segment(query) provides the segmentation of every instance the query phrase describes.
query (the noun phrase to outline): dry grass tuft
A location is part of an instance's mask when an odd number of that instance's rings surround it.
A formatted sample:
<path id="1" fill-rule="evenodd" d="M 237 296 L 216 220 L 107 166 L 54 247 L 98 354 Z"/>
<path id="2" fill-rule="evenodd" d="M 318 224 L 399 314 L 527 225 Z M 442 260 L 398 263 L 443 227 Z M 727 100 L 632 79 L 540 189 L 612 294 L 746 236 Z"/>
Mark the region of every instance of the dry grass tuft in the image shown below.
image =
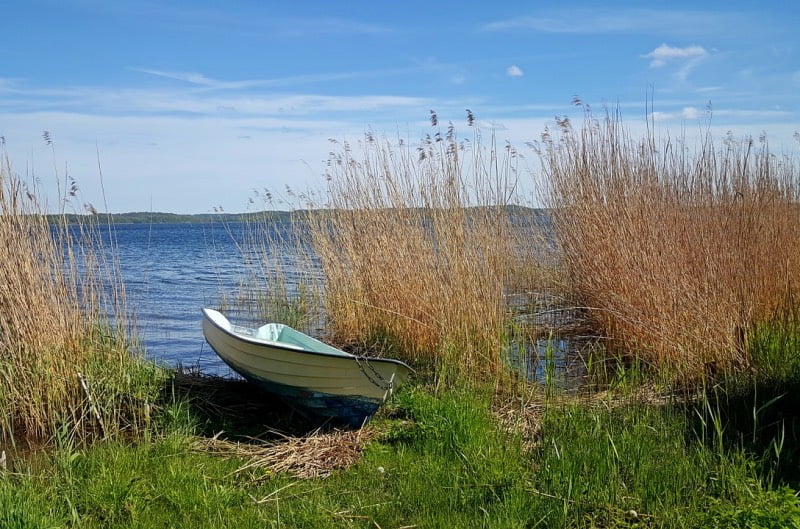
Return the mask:
<path id="1" fill-rule="evenodd" d="M 359 460 L 364 446 L 378 436 L 378 432 L 369 426 L 358 430 L 344 431 L 336 430 L 324 433 L 318 432 L 308 436 L 300 437 L 285 436 L 278 441 L 265 444 L 252 444 L 232 442 L 215 437 L 197 439 L 193 446 L 195 450 L 248 460 L 235 473 L 264 473 L 253 478 L 259 480 L 273 472 L 287 473 L 302 479 L 326 477 L 336 471 L 348 468 Z"/>
<path id="2" fill-rule="evenodd" d="M 636 357 L 683 380 L 748 366 L 746 335 L 758 322 L 768 322 L 796 308 L 800 269 L 800 171 L 796 160 L 772 154 L 766 139 L 737 141 L 730 137 L 715 145 L 709 132 L 692 151 L 683 139 L 657 141 L 652 133 L 639 141 L 631 139 L 617 115 L 598 121 L 588 114 L 580 131 L 564 120 L 558 139 L 544 134 L 540 150 L 546 175 L 552 181 L 554 218 L 569 279 L 597 328 L 613 339 L 614 350 Z"/>
<path id="3" fill-rule="evenodd" d="M 537 446 L 541 439 L 541 426 L 548 404 L 542 403 L 542 398 L 538 395 L 531 397 L 530 391 L 528 395 L 519 392 L 515 395 L 502 394 L 495 398 L 492 404 L 492 412 L 500 427 L 508 433 L 521 435 L 526 451 L 532 451 Z"/>

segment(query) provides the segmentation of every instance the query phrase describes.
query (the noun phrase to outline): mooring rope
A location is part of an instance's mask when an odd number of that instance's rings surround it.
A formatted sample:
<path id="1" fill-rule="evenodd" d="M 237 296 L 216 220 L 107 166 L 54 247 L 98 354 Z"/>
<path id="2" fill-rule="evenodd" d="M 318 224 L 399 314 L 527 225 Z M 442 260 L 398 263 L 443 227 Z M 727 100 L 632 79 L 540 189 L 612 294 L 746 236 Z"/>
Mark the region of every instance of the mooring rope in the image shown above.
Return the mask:
<path id="1" fill-rule="evenodd" d="M 369 363 L 369 359 L 365 356 L 355 355 L 354 357 L 357 365 L 370 383 L 390 394 L 393 392 L 393 384 L 394 376 L 387 380 Z M 364 363 L 370 372 L 371 371 L 373 375 L 372 375 L 364 368 Z"/>

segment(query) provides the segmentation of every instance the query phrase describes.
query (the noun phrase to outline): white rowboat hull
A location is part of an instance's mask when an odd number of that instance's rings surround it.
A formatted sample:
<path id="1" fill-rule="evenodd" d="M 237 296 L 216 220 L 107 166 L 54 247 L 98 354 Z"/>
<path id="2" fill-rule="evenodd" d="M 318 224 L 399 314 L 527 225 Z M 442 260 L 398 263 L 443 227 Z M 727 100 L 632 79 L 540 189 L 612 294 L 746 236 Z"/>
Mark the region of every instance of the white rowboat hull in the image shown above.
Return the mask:
<path id="1" fill-rule="evenodd" d="M 412 370 L 404 363 L 396 360 L 376 358 L 361 358 L 332 347 L 288 327 L 278 324 L 269 324 L 256 329 L 248 329 L 233 325 L 218 311 L 204 308 L 203 330 L 206 340 L 222 359 L 240 375 L 271 393 L 278 395 L 291 406 L 319 415 L 338 419 L 355 426 L 363 424 L 404 380 Z"/>

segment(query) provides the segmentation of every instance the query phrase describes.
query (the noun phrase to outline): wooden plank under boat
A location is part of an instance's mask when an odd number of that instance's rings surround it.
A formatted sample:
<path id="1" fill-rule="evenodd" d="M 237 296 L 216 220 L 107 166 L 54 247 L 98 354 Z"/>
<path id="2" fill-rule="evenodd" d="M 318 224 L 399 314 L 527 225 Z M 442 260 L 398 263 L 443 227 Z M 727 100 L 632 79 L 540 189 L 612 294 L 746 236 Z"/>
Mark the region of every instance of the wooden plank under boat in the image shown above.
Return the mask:
<path id="1" fill-rule="evenodd" d="M 282 324 L 270 323 L 254 329 L 233 325 L 221 312 L 203 307 L 203 333 L 208 343 L 233 370 L 265 390 L 280 397 L 291 406 L 320 416 L 333 418 L 354 426 L 361 426 L 408 376 L 413 370 L 400 360 L 361 357 L 340 350 Z"/>

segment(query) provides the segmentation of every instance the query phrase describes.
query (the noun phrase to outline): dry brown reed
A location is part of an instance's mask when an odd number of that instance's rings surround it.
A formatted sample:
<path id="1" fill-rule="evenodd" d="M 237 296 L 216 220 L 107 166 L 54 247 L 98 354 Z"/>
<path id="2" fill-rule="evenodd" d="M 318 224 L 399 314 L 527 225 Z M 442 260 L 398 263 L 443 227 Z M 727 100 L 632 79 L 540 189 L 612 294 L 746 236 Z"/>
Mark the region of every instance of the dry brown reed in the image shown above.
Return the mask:
<path id="1" fill-rule="evenodd" d="M 46 440 L 65 427 L 64 434 L 74 438 L 92 431 L 107 435 L 106 427 L 119 427 L 122 416 L 128 416 L 130 402 L 118 402 L 119 390 L 126 386 L 133 388 L 138 382 L 136 374 L 130 370 L 132 363 L 122 325 L 122 313 L 117 314 L 116 325 L 113 330 L 107 313 L 119 308 L 125 293 L 105 281 L 110 277 L 104 267 L 105 261 L 88 226 L 50 226 L 36 189 L 29 189 L 23 180 L 13 172 L 10 162 L 4 158 L 0 167 L 0 441 Z"/>
<path id="2" fill-rule="evenodd" d="M 355 147 L 346 142 L 336 142 L 328 163 L 326 199 L 306 216 L 313 247 L 324 274 L 325 308 L 328 329 L 338 343 L 358 342 L 410 360 L 425 360 L 475 376 L 497 372 L 502 362 L 502 342 L 507 320 L 506 287 L 511 283 L 513 267 L 519 267 L 519 243 L 508 206 L 515 198 L 518 156 L 512 148 L 498 149 L 493 140 L 488 148 L 484 147 L 477 132 L 471 142 L 458 141 L 452 123 L 445 133 L 438 132 L 415 146 L 403 141 L 394 142 L 368 134 Z"/>
<path id="3" fill-rule="evenodd" d="M 552 203 L 554 219 L 568 277 L 597 327 L 613 340 L 613 350 L 637 357 L 683 380 L 749 365 L 746 343 L 747 333 L 759 322 L 768 322 L 796 305 L 797 286 L 800 279 L 800 173 L 796 160 L 771 153 L 766 139 L 736 141 L 730 135 L 716 144 L 707 131 L 694 149 L 683 138 L 658 140 L 651 130 L 643 139 L 633 140 L 616 114 L 597 121 L 588 111 L 584 125 L 577 130 L 565 119 L 555 138 L 545 133 L 539 147 L 546 177 L 552 182 Z"/>
<path id="4" fill-rule="evenodd" d="M 218 438 L 200 438 L 194 441 L 194 449 L 204 452 L 245 459 L 248 461 L 234 472 L 236 473 L 259 473 L 253 478 L 259 480 L 269 476 L 271 472 L 287 473 L 303 479 L 326 477 L 335 471 L 348 468 L 360 459 L 363 447 L 378 436 L 378 432 L 369 426 L 358 430 L 318 432 L 302 437 L 292 437 L 286 436 L 277 441 L 253 444 L 234 442 Z"/>

